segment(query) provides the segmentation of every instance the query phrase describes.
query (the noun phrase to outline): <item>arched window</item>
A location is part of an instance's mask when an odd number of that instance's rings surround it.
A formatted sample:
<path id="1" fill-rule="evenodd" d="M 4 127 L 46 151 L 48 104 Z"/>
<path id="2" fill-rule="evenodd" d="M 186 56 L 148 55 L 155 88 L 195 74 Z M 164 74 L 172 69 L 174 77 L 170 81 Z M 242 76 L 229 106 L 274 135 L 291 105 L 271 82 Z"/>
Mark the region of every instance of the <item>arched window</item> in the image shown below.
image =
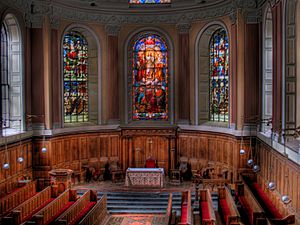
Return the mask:
<path id="1" fill-rule="evenodd" d="M 209 46 L 210 48 L 210 86 L 209 90 L 210 94 L 209 105 L 209 120 L 211 121 L 224 122 L 228 122 L 229 118 L 229 67 L 228 63 L 229 53 L 228 38 L 226 32 L 222 27 L 214 32 L 210 40 Z"/>
<path id="2" fill-rule="evenodd" d="M 81 122 L 85 122 L 89 121 L 89 110 L 88 103 L 89 99 L 88 90 L 88 45 L 87 41 L 83 35 L 79 32 L 75 31 L 72 31 L 64 35 L 63 46 L 63 71 L 64 93 L 64 122 L 67 123 Z"/>
<path id="3" fill-rule="evenodd" d="M 168 49 L 166 43 L 163 38 L 155 34 L 147 33 L 139 36 L 134 40 L 132 50 L 132 69 L 131 73 L 132 87 L 132 120 L 168 120 L 169 89 L 168 84 Z"/>
<path id="4" fill-rule="evenodd" d="M 271 118 L 272 118 L 272 64 L 272 13 L 270 7 L 268 7 L 265 17 L 264 30 L 263 54 L 263 83 L 262 98 L 263 108 L 262 106 L 263 119 L 267 120 Z M 270 125 L 264 124 L 263 125 L 263 131 L 270 131 L 272 123 L 267 123 Z"/>
<path id="5" fill-rule="evenodd" d="M 1 116 L 2 128 L 6 129 L 6 134 L 11 133 L 7 130 L 11 129 L 19 131 L 22 129 L 22 117 L 23 113 L 22 106 L 23 91 L 22 60 L 22 41 L 20 29 L 16 17 L 12 14 L 7 14 L 4 19 L 1 25 L 1 94 Z"/>

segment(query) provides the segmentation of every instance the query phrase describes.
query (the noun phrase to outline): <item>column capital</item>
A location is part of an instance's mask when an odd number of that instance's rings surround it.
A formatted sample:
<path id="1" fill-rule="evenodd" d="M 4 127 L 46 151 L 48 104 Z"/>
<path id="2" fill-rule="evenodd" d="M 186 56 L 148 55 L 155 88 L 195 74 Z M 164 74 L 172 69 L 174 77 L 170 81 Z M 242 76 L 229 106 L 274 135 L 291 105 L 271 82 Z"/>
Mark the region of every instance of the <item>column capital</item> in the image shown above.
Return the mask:
<path id="1" fill-rule="evenodd" d="M 106 33 L 107 31 L 108 36 L 118 36 L 119 32 L 121 28 L 122 27 L 118 24 L 106 24 L 105 27 Z"/>

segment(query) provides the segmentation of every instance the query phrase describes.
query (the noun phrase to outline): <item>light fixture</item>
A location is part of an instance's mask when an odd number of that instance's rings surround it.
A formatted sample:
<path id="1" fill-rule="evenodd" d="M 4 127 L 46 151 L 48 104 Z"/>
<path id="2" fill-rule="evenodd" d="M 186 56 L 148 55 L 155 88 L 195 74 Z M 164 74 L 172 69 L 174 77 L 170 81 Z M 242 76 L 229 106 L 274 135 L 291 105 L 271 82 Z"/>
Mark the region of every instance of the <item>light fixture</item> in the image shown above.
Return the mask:
<path id="1" fill-rule="evenodd" d="M 24 162 L 24 158 L 22 157 L 18 157 L 17 162 L 21 164 Z"/>
<path id="2" fill-rule="evenodd" d="M 260 171 L 260 166 L 258 165 L 254 165 L 253 167 L 253 171 L 256 173 Z"/>
<path id="3" fill-rule="evenodd" d="M 246 151 L 244 149 L 240 149 L 240 155 L 245 155 Z"/>
<path id="4" fill-rule="evenodd" d="M 8 170 L 10 168 L 10 164 L 7 162 L 5 163 L 4 163 L 2 167 L 4 170 Z"/>
<path id="5" fill-rule="evenodd" d="M 45 145 L 45 135 L 43 135 L 43 139 L 42 144 L 41 152 L 45 154 L 47 151 L 47 149 Z"/>
<path id="6" fill-rule="evenodd" d="M 288 204 L 292 201 L 291 200 L 288 195 L 284 195 L 281 197 L 281 201 L 285 204 Z"/>
<path id="7" fill-rule="evenodd" d="M 254 163 L 253 159 L 249 159 L 247 162 L 247 164 L 250 168 L 251 167 L 255 164 Z"/>
<path id="8" fill-rule="evenodd" d="M 275 182 L 272 181 L 268 183 L 268 189 L 272 191 L 274 191 L 276 187 L 276 186 Z"/>
<path id="9" fill-rule="evenodd" d="M 20 155 L 17 159 L 17 161 L 20 165 L 21 164 L 24 162 L 23 153 L 22 143 L 21 136 L 21 120 L 19 120 L 20 124 L 19 137 L 19 143 Z"/>

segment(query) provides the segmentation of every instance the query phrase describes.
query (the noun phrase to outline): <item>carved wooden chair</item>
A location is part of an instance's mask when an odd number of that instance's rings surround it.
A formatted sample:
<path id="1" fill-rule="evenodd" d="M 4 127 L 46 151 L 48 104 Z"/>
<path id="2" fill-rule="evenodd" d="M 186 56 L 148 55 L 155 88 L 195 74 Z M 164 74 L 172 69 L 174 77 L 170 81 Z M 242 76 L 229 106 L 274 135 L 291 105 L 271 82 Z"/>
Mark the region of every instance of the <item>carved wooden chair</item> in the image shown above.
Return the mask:
<path id="1" fill-rule="evenodd" d="M 145 165 L 146 168 L 157 168 L 157 164 L 156 160 L 152 157 L 148 157 L 146 160 Z"/>
<path id="2" fill-rule="evenodd" d="M 111 173 L 111 178 L 113 182 L 122 181 L 124 178 L 124 174 L 122 169 L 120 168 L 119 161 L 118 157 L 112 157 L 111 159 L 110 157 L 109 165 L 109 169 Z"/>

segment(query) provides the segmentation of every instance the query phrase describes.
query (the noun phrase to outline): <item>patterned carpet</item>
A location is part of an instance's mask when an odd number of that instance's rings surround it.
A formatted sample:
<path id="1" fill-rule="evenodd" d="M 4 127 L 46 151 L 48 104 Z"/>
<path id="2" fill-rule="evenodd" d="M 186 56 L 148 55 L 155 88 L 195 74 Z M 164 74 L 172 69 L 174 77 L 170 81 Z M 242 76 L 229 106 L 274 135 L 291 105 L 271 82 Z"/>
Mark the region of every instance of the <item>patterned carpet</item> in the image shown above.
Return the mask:
<path id="1" fill-rule="evenodd" d="M 106 224 L 107 225 L 164 225 L 165 223 L 165 215 L 148 215 L 138 214 L 134 215 L 130 214 L 131 215 L 113 215 L 111 216 Z"/>

